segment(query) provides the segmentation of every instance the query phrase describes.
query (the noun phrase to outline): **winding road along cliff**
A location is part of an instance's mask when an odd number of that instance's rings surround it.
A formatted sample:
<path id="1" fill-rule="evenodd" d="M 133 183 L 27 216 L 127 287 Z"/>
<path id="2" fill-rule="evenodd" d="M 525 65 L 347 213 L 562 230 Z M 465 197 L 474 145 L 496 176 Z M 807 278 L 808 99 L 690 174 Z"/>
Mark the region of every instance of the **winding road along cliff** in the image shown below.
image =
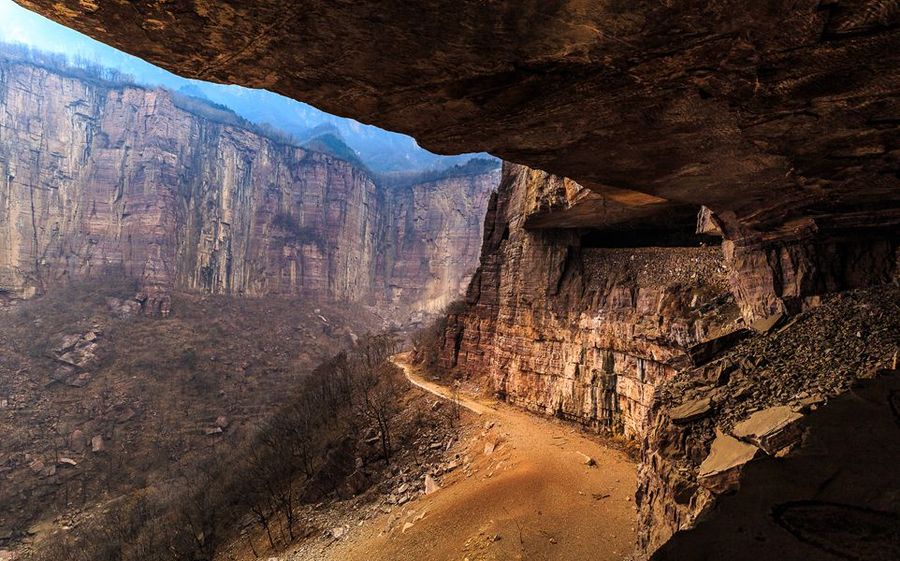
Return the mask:
<path id="1" fill-rule="evenodd" d="M 326 548 L 317 559 L 336 561 L 372 561 L 468 559 L 472 561 L 503 560 L 562 560 L 566 559 L 621 560 L 633 549 L 635 516 L 633 499 L 636 483 L 635 465 L 621 452 L 605 447 L 572 426 L 553 420 L 541 418 L 502 403 L 490 402 L 460 393 L 460 406 L 478 415 L 463 414 L 461 446 L 471 461 L 469 469 L 460 469 L 442 479 L 441 488 L 403 506 L 401 513 L 393 513 L 366 525 L 357 533 Z M 394 358 L 411 383 L 442 398 L 451 399 L 448 388 L 424 380 L 403 354 Z M 415 524 L 384 530 L 391 520 L 410 514 Z"/>

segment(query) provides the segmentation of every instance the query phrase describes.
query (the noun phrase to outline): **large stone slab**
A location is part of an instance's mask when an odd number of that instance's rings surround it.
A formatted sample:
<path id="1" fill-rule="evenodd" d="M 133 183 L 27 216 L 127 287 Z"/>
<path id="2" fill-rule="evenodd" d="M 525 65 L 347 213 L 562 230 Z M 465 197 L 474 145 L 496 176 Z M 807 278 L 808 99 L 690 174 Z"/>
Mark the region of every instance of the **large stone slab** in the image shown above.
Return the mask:
<path id="1" fill-rule="evenodd" d="M 801 426 L 799 422 L 804 416 L 800 413 L 795 411 L 789 406 L 776 406 L 753 413 L 749 418 L 735 425 L 732 434 L 736 437 L 754 444 L 762 449 L 768 454 L 773 455 L 779 451 L 797 442 L 801 434 Z"/>
<path id="2" fill-rule="evenodd" d="M 729 435 L 719 432 L 712 444 L 710 453 L 700 466 L 698 474 L 699 480 L 702 485 L 715 492 L 720 493 L 734 488 L 738 485 L 741 467 L 755 458 L 760 450 L 756 446 L 741 441 Z"/>
<path id="3" fill-rule="evenodd" d="M 687 423 L 705 417 L 711 411 L 712 401 L 708 396 L 696 399 L 690 400 L 675 408 L 671 411 L 670 416 L 673 422 L 680 424 Z"/>
<path id="4" fill-rule="evenodd" d="M 864 381 L 845 394 L 832 399 L 804 419 L 806 434 L 800 447 L 786 457 L 763 456 L 743 466 L 739 490 L 733 494 L 720 496 L 715 507 L 694 524 L 678 532 L 652 556 L 653 561 L 680 561 L 697 559 L 739 561 L 770 559 L 781 561 L 882 561 L 897 559 L 900 552 L 900 443 L 900 378 L 899 373 Z"/>

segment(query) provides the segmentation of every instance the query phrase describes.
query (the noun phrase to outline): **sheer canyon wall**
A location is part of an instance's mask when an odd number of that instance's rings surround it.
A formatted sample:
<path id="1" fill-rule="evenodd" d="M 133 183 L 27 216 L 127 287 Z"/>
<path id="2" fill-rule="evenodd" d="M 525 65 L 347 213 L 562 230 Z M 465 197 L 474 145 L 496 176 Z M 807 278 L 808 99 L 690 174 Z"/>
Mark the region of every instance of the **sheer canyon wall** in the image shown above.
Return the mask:
<path id="1" fill-rule="evenodd" d="M 632 436 L 640 436 L 655 386 L 672 376 L 686 348 L 734 329 L 740 313 L 727 288 L 726 272 L 719 247 L 594 247 L 587 228 L 560 228 L 528 226 L 536 216 L 556 215 L 560 224 L 573 225 L 572 210 L 578 205 L 600 204 L 600 197 L 569 180 L 513 164 L 506 164 L 501 187 L 488 209 L 481 265 L 466 294 L 467 309 L 451 315 L 442 342 L 441 366 L 490 380 L 491 387 L 508 400 L 530 409 L 590 425 L 609 427 Z"/>
<path id="2" fill-rule="evenodd" d="M 515 164 L 505 164 L 500 188 L 488 207 L 481 263 L 467 291 L 465 304 L 450 312 L 438 339 L 438 369 L 475 380 L 501 398 L 528 409 L 639 439 L 643 443 L 638 492 L 640 557 L 689 559 L 708 546 L 738 559 L 753 559 L 777 542 L 784 559 L 842 558 L 841 552 L 865 551 L 858 559 L 888 558 L 896 545 L 883 531 L 895 526 L 900 503 L 873 490 L 898 478 L 882 469 L 899 457 L 894 397 L 896 377 L 879 377 L 896 366 L 900 342 L 897 240 L 849 236 L 823 245 L 807 239 L 738 250 L 708 209 L 698 209 L 696 223 L 653 224 L 617 231 L 590 228 L 608 209 L 603 198 L 570 180 Z M 875 427 L 852 452 L 841 447 L 863 420 Z M 831 515 L 859 523 L 836 539 L 826 521 Z M 776 285 L 781 292 L 777 309 L 766 308 Z M 737 519 L 753 529 L 750 533 L 734 527 Z M 746 484 L 748 493 L 730 497 Z M 745 260 L 747 255 L 768 255 L 762 259 Z"/>
<path id="3" fill-rule="evenodd" d="M 372 123 L 413 134 L 427 146 L 448 151 L 483 150 L 581 183 L 510 165 L 489 211 L 481 266 L 470 285 L 464 309 L 452 313 L 443 332 L 440 357 L 443 367 L 488 381 L 491 389 L 524 406 L 590 424 L 607 425 L 642 437 L 639 506 L 640 557 L 663 559 L 757 559 L 776 550 L 780 559 L 883 559 L 897 557 L 900 513 L 896 476 L 898 451 L 897 384 L 874 373 L 896 368 L 898 228 L 900 224 L 900 185 L 897 181 L 900 17 L 896 1 L 707 2 L 447 1 L 356 3 L 223 0 L 109 3 L 69 0 L 16 0 L 35 11 L 186 76 L 264 87 Z M 721 250 L 677 241 L 698 231 L 721 238 Z"/>
<path id="4" fill-rule="evenodd" d="M 2 60 L 0 67 L 0 200 L 0 289 L 18 296 L 30 296 L 68 279 L 118 273 L 136 280 L 146 312 L 166 315 L 172 288 L 247 295 L 292 294 L 435 310 L 458 291 L 476 266 L 486 198 L 498 181 L 499 172 L 445 177 L 399 189 L 382 188 L 368 172 L 344 160 L 285 144 L 235 123 L 215 118 L 214 110 L 193 99 L 190 107 L 168 92 L 107 83 L 102 80 L 23 63 Z"/>

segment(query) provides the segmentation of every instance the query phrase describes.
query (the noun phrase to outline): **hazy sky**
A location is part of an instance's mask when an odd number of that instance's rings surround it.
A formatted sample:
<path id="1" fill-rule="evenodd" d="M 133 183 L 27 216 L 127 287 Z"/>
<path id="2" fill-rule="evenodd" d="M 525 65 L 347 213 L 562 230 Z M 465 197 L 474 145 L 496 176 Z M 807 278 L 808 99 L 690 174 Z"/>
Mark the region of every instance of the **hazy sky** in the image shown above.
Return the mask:
<path id="1" fill-rule="evenodd" d="M 389 168 L 418 167 L 424 168 L 452 161 L 442 159 L 420 148 L 413 138 L 396 133 L 390 133 L 373 126 L 363 125 L 354 120 L 335 117 L 306 104 L 285 98 L 276 94 L 229 85 L 208 84 L 182 78 L 133 56 L 122 52 L 27 10 L 10 0 L 0 0 L 0 42 L 27 44 L 41 50 L 65 54 L 71 57 L 82 57 L 133 76 L 136 82 L 148 86 L 162 86 L 172 90 L 178 90 L 190 83 L 202 90 L 202 94 L 211 100 L 229 107 L 249 120 L 260 123 L 277 123 L 278 128 L 295 135 L 322 123 L 329 123 L 337 127 L 346 142 L 370 164 Z"/>
<path id="2" fill-rule="evenodd" d="M 172 74 L 133 56 L 124 53 L 75 31 L 51 21 L 23 8 L 11 0 L 0 0 L 0 41 L 15 43 L 23 43 L 43 50 L 62 53 L 71 56 L 79 56 L 93 60 L 105 66 L 118 68 L 134 76 L 139 82 L 156 85 L 163 85 L 177 88 L 179 80 Z"/>

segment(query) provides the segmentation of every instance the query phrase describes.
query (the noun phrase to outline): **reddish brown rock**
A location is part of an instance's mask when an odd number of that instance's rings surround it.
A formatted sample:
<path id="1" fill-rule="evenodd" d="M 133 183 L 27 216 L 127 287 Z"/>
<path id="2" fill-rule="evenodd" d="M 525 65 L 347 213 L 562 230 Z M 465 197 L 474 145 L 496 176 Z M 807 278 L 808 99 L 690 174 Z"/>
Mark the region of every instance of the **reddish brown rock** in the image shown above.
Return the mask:
<path id="1" fill-rule="evenodd" d="M 188 102 L 167 92 L 85 79 L 25 63 L 0 59 L 0 285 L 4 292 L 28 297 L 69 280 L 113 275 L 137 281 L 135 301 L 111 301 L 109 307 L 124 318 L 139 304 L 147 314 L 168 316 L 172 289 L 245 295 L 290 294 L 436 311 L 462 291 L 477 263 L 484 210 L 499 177 L 495 170 L 459 171 L 397 187 L 377 184 L 368 171 L 340 159 L 284 144 L 209 111 L 200 101 Z"/>
<path id="2" fill-rule="evenodd" d="M 591 247 L 603 243 L 593 238 L 584 218 L 579 221 L 580 229 L 552 228 L 553 207 L 562 213 L 563 226 L 569 225 L 571 204 L 584 189 L 572 182 L 520 166 L 506 164 L 499 193 L 489 208 L 481 264 L 467 292 L 468 310 L 451 317 L 443 341 L 443 366 L 488 380 L 492 390 L 510 402 L 546 414 L 556 415 L 589 425 L 609 427 L 635 437 L 643 434 L 644 419 L 656 385 L 677 372 L 672 363 L 694 344 L 732 329 L 738 312 L 728 296 L 719 247 L 650 248 Z M 541 214 L 541 228 L 528 228 L 528 219 L 536 213 Z M 546 203 L 558 195 L 557 203 Z"/>
<path id="3" fill-rule="evenodd" d="M 747 338 L 728 351 L 721 361 L 684 371 L 657 387 L 650 411 L 639 474 L 638 503 L 640 553 L 647 556 L 662 547 L 653 559 L 679 559 L 702 546 L 729 552 L 728 558 L 754 559 L 731 545 L 756 543 L 754 533 L 743 539 L 735 529 L 751 522 L 766 544 L 776 541 L 785 547 L 785 559 L 817 558 L 822 556 L 798 542 L 781 540 L 786 534 L 772 524 L 771 514 L 777 504 L 821 500 L 824 494 L 847 504 L 888 512 L 900 510 L 896 497 L 872 493 L 871 488 L 883 488 L 888 478 L 881 466 L 890 464 L 898 453 L 896 415 L 886 397 L 898 383 L 895 374 L 870 382 L 872 372 L 890 364 L 900 323 L 900 315 L 889 313 L 900 294 L 894 285 L 830 296 L 817 307 L 803 312 L 781 328 Z M 684 425 L 673 418 L 686 396 L 698 393 L 715 395 L 716 407 L 705 417 Z M 727 378 L 717 386 L 709 385 L 723 364 L 733 365 Z M 877 520 L 861 520 L 857 532 L 880 532 Z M 798 408 L 809 402 L 808 415 L 801 415 L 785 404 L 796 401 Z M 711 529 L 702 533 L 705 542 L 695 541 L 704 524 Z M 825 413 L 838 399 L 837 414 Z M 879 559 L 883 549 L 876 556 L 858 556 L 862 559 Z M 820 526 L 823 535 L 835 530 Z M 760 548 L 750 547 L 757 557 Z M 844 483 L 830 480 L 838 476 Z M 857 334 L 867 333 L 864 341 Z"/>
<path id="4" fill-rule="evenodd" d="M 758 455 L 760 449 L 755 446 L 741 441 L 729 435 L 719 433 L 712 443 L 709 454 L 700 465 L 698 471 L 698 479 L 701 485 L 717 493 L 722 493 L 736 488 L 740 479 L 740 472 L 742 467 Z"/>
<path id="5" fill-rule="evenodd" d="M 756 232 L 772 232 L 799 217 L 815 216 L 817 231 L 836 233 L 845 228 L 897 227 L 900 194 L 895 175 L 899 47 L 896 3 L 868 1 L 678 2 L 639 1 L 625 2 L 430 0 L 414 3 L 396 0 L 368 3 L 208 0 L 85 2 L 81 0 L 17 0 L 26 7 L 185 76 L 266 88 L 366 122 L 415 135 L 426 147 L 445 152 L 480 150 L 574 179 L 605 197 L 626 200 L 639 217 L 649 212 L 667 217 L 682 204 L 703 205 Z"/>
<path id="6" fill-rule="evenodd" d="M 732 431 L 733 436 L 751 443 L 760 448 L 770 455 L 775 455 L 780 451 L 795 444 L 800 440 L 801 432 L 800 420 L 804 417 L 799 413 L 794 411 L 788 406 L 777 406 L 755 412 L 745 420 L 735 425 Z"/>

